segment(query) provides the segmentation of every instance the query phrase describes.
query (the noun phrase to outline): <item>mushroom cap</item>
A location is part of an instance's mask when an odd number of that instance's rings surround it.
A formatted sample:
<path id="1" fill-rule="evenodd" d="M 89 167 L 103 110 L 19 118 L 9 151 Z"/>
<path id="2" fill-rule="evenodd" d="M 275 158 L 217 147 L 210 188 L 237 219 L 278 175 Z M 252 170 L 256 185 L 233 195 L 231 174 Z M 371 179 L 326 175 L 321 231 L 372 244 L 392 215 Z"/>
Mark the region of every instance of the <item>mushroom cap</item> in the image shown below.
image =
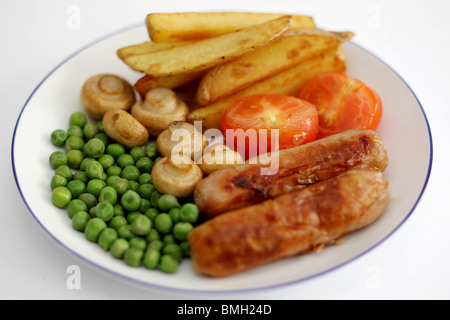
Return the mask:
<path id="1" fill-rule="evenodd" d="M 231 149 L 227 146 L 222 144 L 214 144 L 206 148 L 202 158 L 198 162 L 201 169 L 205 175 L 209 175 L 212 172 L 231 165 L 240 164 L 244 163 L 242 156 L 237 152 Z"/>
<path id="2" fill-rule="evenodd" d="M 196 186 L 203 178 L 203 173 L 199 166 L 192 161 L 190 157 L 182 155 L 178 157 L 165 157 L 156 162 L 153 166 L 151 176 L 152 182 L 159 192 L 166 194 L 171 194 L 177 197 L 184 198 L 192 194 Z"/>
<path id="3" fill-rule="evenodd" d="M 156 141 L 158 149 L 163 157 L 171 155 L 172 152 L 183 153 L 189 156 L 193 160 L 195 161 L 202 156 L 203 150 L 208 146 L 208 141 L 202 133 L 196 129 L 194 125 L 190 123 L 182 121 L 175 121 L 170 123 L 168 128 L 161 133 L 157 138 Z"/>
<path id="4" fill-rule="evenodd" d="M 163 131 L 168 128 L 170 123 L 174 121 L 186 121 L 189 110 L 188 106 L 176 95 L 174 91 L 168 88 L 156 87 L 158 88 L 153 88 L 148 92 L 144 101 L 139 101 L 134 104 L 131 110 L 131 114 L 141 123 L 144 125 L 152 136 L 158 136 Z"/>
<path id="5" fill-rule="evenodd" d="M 106 112 L 112 109 L 130 110 L 135 101 L 135 94 L 131 85 L 125 79 L 113 74 L 97 74 L 87 79 L 82 87 L 80 96 L 83 107 L 88 114 L 93 118 L 98 120 L 101 119 Z"/>

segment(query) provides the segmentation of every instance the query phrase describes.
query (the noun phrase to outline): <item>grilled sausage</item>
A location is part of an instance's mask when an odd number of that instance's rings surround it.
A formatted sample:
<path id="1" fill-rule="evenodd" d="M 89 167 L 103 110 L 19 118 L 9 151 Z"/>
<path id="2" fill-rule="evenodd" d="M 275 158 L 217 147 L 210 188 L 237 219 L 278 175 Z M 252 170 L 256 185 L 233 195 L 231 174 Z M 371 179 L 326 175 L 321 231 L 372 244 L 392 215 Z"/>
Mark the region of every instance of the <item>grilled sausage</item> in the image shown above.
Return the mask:
<path id="1" fill-rule="evenodd" d="M 325 245 L 349 233 L 364 227 L 376 220 L 385 210 L 389 200 L 388 183 L 381 173 L 371 168 L 357 168 L 345 172 L 335 177 L 272 199 L 267 200 L 262 203 L 228 212 L 207 221 L 195 228 L 188 236 L 194 270 L 198 273 L 216 277 L 227 276 L 283 258 L 303 253 L 319 245 Z"/>
<path id="2" fill-rule="evenodd" d="M 279 152 L 279 169 L 274 175 L 261 175 L 261 168 L 269 166 L 261 164 L 241 164 L 228 167 L 214 172 L 198 184 L 194 192 L 194 201 L 199 208 L 201 213 L 207 219 L 227 211 L 258 203 L 270 198 L 287 193 L 314 183 L 328 179 L 354 167 L 371 167 L 383 172 L 389 163 L 386 149 L 380 137 L 376 132 L 369 130 L 350 130 L 345 132 L 317 140 L 313 142 L 288 149 Z"/>

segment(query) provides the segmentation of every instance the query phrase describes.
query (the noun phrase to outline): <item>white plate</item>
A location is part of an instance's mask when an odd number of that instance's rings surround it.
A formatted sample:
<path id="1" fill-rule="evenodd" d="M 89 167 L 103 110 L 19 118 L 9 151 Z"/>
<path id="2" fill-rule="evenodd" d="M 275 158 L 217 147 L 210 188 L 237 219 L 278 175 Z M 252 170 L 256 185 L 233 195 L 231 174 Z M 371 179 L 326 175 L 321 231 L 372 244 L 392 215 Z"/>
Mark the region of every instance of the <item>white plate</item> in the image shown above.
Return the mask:
<path id="1" fill-rule="evenodd" d="M 97 245 L 86 240 L 83 234 L 74 230 L 65 210 L 56 209 L 51 202 L 50 180 L 53 174 L 48 162 L 48 156 L 56 149 L 50 142 L 50 133 L 57 128 L 67 128 L 70 113 L 81 110 L 79 94 L 83 82 L 91 75 L 105 72 L 118 74 L 133 83 L 140 77 L 117 58 L 115 50 L 126 45 L 142 42 L 148 37 L 144 26 L 116 34 L 79 51 L 61 64 L 46 77 L 34 91 L 25 105 L 17 122 L 12 145 L 12 164 L 18 188 L 28 208 L 40 225 L 60 244 L 74 254 L 100 269 L 125 280 L 153 288 L 179 292 L 232 292 L 264 289 L 294 283 L 323 274 L 343 265 L 362 255 L 392 234 L 412 213 L 426 187 L 432 164 L 432 139 L 426 117 L 420 103 L 408 86 L 394 71 L 375 56 L 352 43 L 347 43 L 344 47 L 348 56 L 348 73 L 364 82 L 378 92 L 384 102 L 384 114 L 378 130 L 386 145 L 389 154 L 390 164 L 384 175 L 390 182 L 391 201 L 385 214 L 377 221 L 367 228 L 347 236 L 345 244 L 326 248 L 320 252 L 289 258 L 230 277 L 217 279 L 195 275 L 189 261 L 184 261 L 176 274 L 169 275 L 158 271 L 127 267 L 123 261 L 115 259 Z"/>

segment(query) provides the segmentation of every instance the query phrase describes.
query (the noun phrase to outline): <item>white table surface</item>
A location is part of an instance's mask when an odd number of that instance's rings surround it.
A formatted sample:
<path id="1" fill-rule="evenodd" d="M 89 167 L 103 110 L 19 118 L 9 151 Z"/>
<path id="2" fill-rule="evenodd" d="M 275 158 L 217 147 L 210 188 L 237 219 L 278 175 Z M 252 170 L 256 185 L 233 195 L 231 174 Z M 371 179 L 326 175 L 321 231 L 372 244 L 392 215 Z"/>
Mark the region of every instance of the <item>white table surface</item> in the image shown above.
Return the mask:
<path id="1" fill-rule="evenodd" d="M 365 255 L 334 271 L 310 280 L 280 288 L 239 295 L 218 295 L 205 297 L 216 299 L 450 299 L 450 212 L 445 202 L 450 196 L 449 146 L 450 92 L 450 65 L 448 55 L 450 51 L 450 2 L 446 0 L 392 0 L 290 1 L 283 0 L 267 1 L 255 1 L 254 10 L 273 12 L 293 12 L 313 15 L 319 27 L 330 30 L 351 30 L 357 33 L 353 41 L 380 57 L 403 77 L 418 97 L 428 118 L 433 136 L 434 157 L 432 173 L 426 190 L 414 213 L 391 237 Z M 20 112 L 33 90 L 50 71 L 75 51 L 107 35 L 131 26 L 143 24 L 145 16 L 150 12 L 193 11 L 230 11 L 242 9 L 243 1 L 146 1 L 130 0 L 126 1 L 28 0 L 1 0 L 0 5 L 0 61 L 2 97 L 1 136 L 1 149 L 5 153 L 1 158 L 2 181 L 1 185 L 0 236 L 1 249 L 0 266 L 0 299 L 205 299 L 199 295 L 183 296 L 136 286 L 105 274 L 68 253 L 42 229 L 27 209 L 17 189 L 12 170 L 10 151 L 14 127 Z M 74 265 L 79 266 L 81 273 L 81 287 L 74 289 L 67 285 L 68 267 Z"/>

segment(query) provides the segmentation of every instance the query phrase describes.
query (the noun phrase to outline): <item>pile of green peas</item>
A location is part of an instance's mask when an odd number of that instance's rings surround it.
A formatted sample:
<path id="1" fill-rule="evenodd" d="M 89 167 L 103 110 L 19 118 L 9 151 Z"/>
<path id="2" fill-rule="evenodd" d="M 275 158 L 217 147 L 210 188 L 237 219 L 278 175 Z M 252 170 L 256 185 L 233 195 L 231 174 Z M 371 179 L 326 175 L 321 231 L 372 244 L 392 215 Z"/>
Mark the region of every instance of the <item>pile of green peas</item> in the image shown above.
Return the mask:
<path id="1" fill-rule="evenodd" d="M 158 269 L 167 273 L 175 273 L 183 259 L 189 258 L 189 248 L 188 235 L 199 222 L 199 210 L 195 204 L 184 199 L 179 199 L 172 195 L 160 193 L 152 183 L 151 172 L 153 165 L 161 156 L 155 144 L 150 144 L 140 147 L 129 148 L 109 138 L 104 132 L 102 122 L 90 122 L 83 112 L 75 112 L 70 116 L 68 130 L 56 129 L 51 134 L 51 141 L 54 146 L 60 148 L 52 153 L 49 158 L 50 165 L 54 172 L 50 185 L 52 192 L 52 203 L 57 207 L 66 210 L 75 230 L 82 232 L 89 241 L 96 243 L 115 258 L 124 260 L 127 265 L 134 267 L 144 266 L 149 269 Z"/>

